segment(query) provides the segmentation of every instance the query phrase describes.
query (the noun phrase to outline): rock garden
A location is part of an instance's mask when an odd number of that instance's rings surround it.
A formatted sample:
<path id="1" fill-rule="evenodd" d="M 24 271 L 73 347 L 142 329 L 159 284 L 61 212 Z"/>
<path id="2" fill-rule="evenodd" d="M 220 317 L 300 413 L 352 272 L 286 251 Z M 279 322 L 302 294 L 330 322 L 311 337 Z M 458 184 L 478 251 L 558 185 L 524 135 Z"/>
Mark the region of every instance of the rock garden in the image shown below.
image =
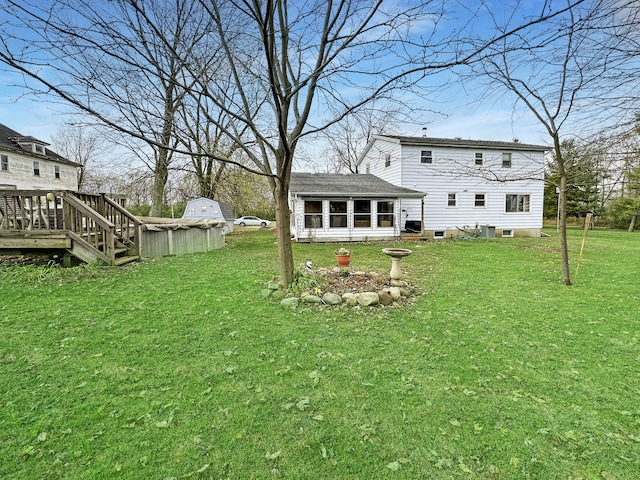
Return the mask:
<path id="1" fill-rule="evenodd" d="M 357 271 L 342 267 L 322 268 L 314 270 L 301 270 L 296 272 L 294 283 L 290 289 L 284 290 L 274 281 L 270 282 L 263 291 L 263 296 L 276 299 L 285 307 L 295 307 L 302 304 L 307 305 L 317 305 L 363 307 L 379 305 L 386 306 L 402 302 L 417 294 L 417 288 L 404 281 L 392 280 L 389 275 L 385 275 L 375 272 Z"/>

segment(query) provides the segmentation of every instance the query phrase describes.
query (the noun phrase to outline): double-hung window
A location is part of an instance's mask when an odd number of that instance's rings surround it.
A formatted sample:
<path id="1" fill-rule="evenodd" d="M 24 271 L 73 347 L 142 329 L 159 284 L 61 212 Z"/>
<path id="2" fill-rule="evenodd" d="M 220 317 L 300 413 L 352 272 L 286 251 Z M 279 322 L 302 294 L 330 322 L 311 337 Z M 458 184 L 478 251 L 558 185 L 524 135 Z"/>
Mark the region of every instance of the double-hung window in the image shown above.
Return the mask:
<path id="1" fill-rule="evenodd" d="M 447 206 L 450 207 L 457 207 L 457 193 L 448 193 L 447 200 Z"/>
<path id="2" fill-rule="evenodd" d="M 0 171 L 8 171 L 9 164 L 8 157 L 7 155 L 0 155 Z"/>
<path id="3" fill-rule="evenodd" d="M 530 211 L 530 195 L 526 194 L 523 195 L 519 194 L 507 194 L 506 197 L 505 208 L 505 212 L 510 213 L 517 213 L 515 212 L 525 213 Z"/>
<path id="4" fill-rule="evenodd" d="M 322 200 L 308 200 L 304 202 L 304 208 L 305 228 L 310 229 L 315 229 L 322 228 Z"/>
<path id="5" fill-rule="evenodd" d="M 394 201 L 377 201 L 377 223 L 378 227 L 392 227 L 394 224 Z"/>
<path id="6" fill-rule="evenodd" d="M 33 161 L 33 175 L 36 176 L 40 176 L 40 165 L 39 161 Z"/>
<path id="7" fill-rule="evenodd" d="M 482 193 L 476 193 L 474 199 L 474 207 L 486 207 L 486 194 Z"/>
<path id="8" fill-rule="evenodd" d="M 431 150 L 422 150 L 420 160 L 421 164 L 432 164 L 433 162 L 433 151 Z"/>
<path id="9" fill-rule="evenodd" d="M 482 152 L 476 152 L 475 155 L 475 162 L 474 160 L 475 166 L 482 166 L 483 164 L 484 159 L 483 154 Z"/>
<path id="10" fill-rule="evenodd" d="M 356 199 L 354 202 L 354 228 L 371 228 L 371 200 L 360 200 Z"/>
<path id="11" fill-rule="evenodd" d="M 329 227 L 332 228 L 347 228 L 347 201 L 338 200 L 340 201 L 329 201 L 329 218 L 330 222 Z"/>
<path id="12" fill-rule="evenodd" d="M 59 179 L 61 178 L 60 167 L 57 165 L 55 165 L 54 168 L 54 177 L 55 179 Z"/>
<path id="13" fill-rule="evenodd" d="M 502 167 L 505 168 L 511 168 L 512 164 L 512 155 L 513 154 L 505 152 L 507 153 L 502 153 Z"/>

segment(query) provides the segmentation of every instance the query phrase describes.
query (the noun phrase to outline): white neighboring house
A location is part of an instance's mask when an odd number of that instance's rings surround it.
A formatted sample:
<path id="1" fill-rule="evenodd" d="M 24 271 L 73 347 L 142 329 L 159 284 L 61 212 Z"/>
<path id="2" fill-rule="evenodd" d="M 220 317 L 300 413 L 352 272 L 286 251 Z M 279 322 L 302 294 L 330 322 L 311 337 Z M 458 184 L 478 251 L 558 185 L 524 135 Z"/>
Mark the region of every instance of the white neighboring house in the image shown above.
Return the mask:
<path id="1" fill-rule="evenodd" d="M 81 166 L 74 162 L 68 160 L 48 149 L 49 144 L 29 136 L 24 136 L 0 123 L 0 189 L 37 190 L 49 190 L 56 191 L 65 190 L 78 191 L 78 170 Z"/>
<path id="2" fill-rule="evenodd" d="M 540 236 L 543 222 L 543 194 L 544 188 L 543 171 L 546 146 L 508 142 L 383 135 L 375 135 L 366 146 L 358 161 L 359 171 L 374 175 L 396 185 L 425 192 L 424 205 L 417 201 L 403 203 L 402 229 L 421 230 L 427 238 L 444 238 L 462 234 L 458 228 L 479 226 L 489 236 Z"/>
<path id="3" fill-rule="evenodd" d="M 303 173 L 292 172 L 289 191 L 289 204 L 291 212 L 291 233 L 295 241 L 339 242 L 396 239 L 401 237 L 400 220 L 406 202 L 420 203 L 425 193 L 397 186 L 372 175 L 351 174 Z"/>

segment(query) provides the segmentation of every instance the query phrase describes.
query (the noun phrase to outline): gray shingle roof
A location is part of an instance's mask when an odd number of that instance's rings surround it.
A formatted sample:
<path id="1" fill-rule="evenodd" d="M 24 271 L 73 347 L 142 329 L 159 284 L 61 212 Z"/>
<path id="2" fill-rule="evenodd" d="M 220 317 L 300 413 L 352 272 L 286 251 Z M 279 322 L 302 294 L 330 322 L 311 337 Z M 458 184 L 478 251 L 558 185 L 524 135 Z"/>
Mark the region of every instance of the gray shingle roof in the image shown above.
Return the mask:
<path id="1" fill-rule="evenodd" d="M 61 163 L 78 167 L 80 165 L 61 156 L 46 147 L 49 144 L 30 136 L 25 136 L 14 130 L 0 123 L 0 150 L 11 151 L 31 156 L 35 158 L 44 158 Z M 45 147 L 45 156 L 38 155 L 33 152 L 23 149 L 18 142 L 18 139 L 24 142 L 37 143 Z"/>
<path id="2" fill-rule="evenodd" d="M 501 150 L 512 150 L 547 151 L 551 148 L 543 145 L 526 144 L 513 142 L 478 140 L 467 140 L 460 138 L 449 139 L 445 138 L 421 137 L 393 135 L 375 135 L 374 138 L 385 139 L 390 139 L 402 144 L 425 146 L 445 146 L 475 148 L 489 148 Z"/>
<path id="3" fill-rule="evenodd" d="M 426 194 L 418 191 L 396 186 L 371 174 L 350 174 L 308 173 L 292 172 L 289 192 L 293 194 L 298 194 L 324 196 L 348 195 L 369 196 L 378 196 L 382 195 L 400 197 L 421 198 Z"/>

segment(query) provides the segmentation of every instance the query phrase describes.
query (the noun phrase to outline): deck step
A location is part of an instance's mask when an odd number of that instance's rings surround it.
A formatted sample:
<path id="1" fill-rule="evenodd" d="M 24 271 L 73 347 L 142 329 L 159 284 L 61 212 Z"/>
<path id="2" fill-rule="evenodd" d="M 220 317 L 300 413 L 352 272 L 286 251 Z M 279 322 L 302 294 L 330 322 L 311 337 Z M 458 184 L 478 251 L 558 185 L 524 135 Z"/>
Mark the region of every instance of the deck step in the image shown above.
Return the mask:
<path id="1" fill-rule="evenodd" d="M 118 266 L 122 265 L 139 260 L 139 256 L 123 256 L 115 259 L 115 265 Z"/>

